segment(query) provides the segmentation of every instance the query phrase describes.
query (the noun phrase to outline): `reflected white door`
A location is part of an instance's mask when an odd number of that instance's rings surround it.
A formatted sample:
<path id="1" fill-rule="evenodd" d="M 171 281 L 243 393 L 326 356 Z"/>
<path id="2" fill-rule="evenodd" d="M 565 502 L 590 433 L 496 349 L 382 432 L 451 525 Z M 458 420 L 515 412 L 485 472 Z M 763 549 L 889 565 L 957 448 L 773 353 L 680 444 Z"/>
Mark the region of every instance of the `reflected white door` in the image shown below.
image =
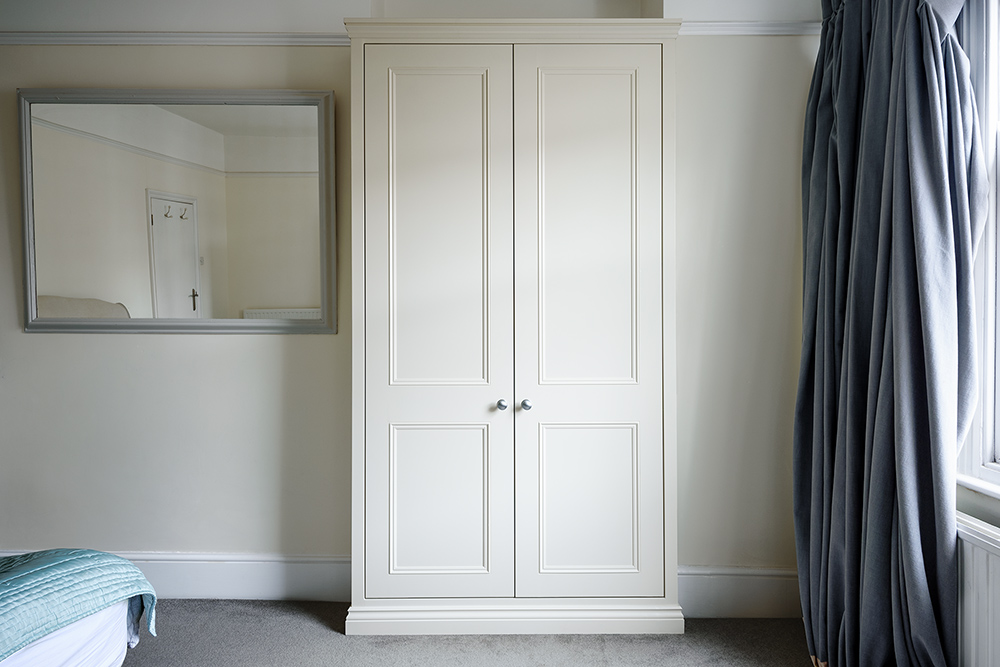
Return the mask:
<path id="1" fill-rule="evenodd" d="M 150 217 L 150 245 L 153 316 L 157 318 L 200 318 L 201 308 L 197 220 L 195 199 L 169 198 L 151 194 L 148 197 Z"/>
<path id="2" fill-rule="evenodd" d="M 513 403 L 512 134 L 512 46 L 426 46 L 367 45 L 365 52 L 365 253 L 366 327 L 365 597 L 509 597 L 513 595 L 513 409 L 498 410 L 498 399 Z"/>
<path id="3" fill-rule="evenodd" d="M 520 45 L 515 50 L 516 400 L 530 399 L 532 409 L 516 411 L 516 596 L 523 597 L 663 596 L 663 534 L 661 251 L 661 86 L 659 45 Z"/>

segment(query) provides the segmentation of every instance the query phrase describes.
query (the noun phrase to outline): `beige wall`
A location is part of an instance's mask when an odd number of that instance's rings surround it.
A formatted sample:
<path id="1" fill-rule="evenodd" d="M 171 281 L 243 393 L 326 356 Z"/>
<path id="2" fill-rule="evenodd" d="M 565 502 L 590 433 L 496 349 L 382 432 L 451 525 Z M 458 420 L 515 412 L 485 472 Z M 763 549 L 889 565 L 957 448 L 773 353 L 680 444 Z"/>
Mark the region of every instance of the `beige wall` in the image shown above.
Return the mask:
<path id="1" fill-rule="evenodd" d="M 792 476 L 792 428 L 801 332 L 801 247 L 800 176 L 802 127 L 809 82 L 818 46 L 817 37 L 682 37 L 678 44 L 677 189 L 678 251 L 679 535 L 680 563 L 691 565 L 734 565 L 758 567 L 793 567 L 795 562 L 791 508 Z"/>
<path id="2" fill-rule="evenodd" d="M 350 384 L 348 50 L 343 47 L 0 47 L 0 209 L 0 322 L 0 550 L 75 544 L 105 549 L 345 555 L 349 553 Z M 70 86 L 333 88 L 337 95 L 337 158 L 339 334 L 332 336 L 29 335 L 22 333 L 20 203 L 14 95 L 15 87 Z M 678 44 L 678 332 L 680 563 L 694 565 L 789 567 L 794 564 L 791 513 L 791 425 L 800 332 L 800 259 L 799 164 L 804 102 L 818 42 L 816 37 L 682 37 Z"/>
<path id="3" fill-rule="evenodd" d="M 0 46 L 0 321 L 0 549 L 28 549 L 74 545 L 116 551 L 164 551 L 344 554 L 350 553 L 349 420 L 350 352 L 349 228 L 349 49 L 345 47 L 36 47 Z M 126 87 L 335 89 L 337 96 L 337 174 L 341 333 L 334 335 L 75 335 L 23 333 L 20 179 L 15 91 L 19 87 Z"/>

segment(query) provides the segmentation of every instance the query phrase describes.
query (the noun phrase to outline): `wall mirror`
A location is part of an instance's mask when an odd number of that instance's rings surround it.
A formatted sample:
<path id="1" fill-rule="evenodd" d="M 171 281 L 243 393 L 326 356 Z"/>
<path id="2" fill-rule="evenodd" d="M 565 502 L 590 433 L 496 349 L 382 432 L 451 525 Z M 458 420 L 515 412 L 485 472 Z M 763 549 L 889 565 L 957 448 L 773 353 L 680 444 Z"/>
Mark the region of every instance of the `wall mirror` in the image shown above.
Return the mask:
<path id="1" fill-rule="evenodd" d="M 336 331 L 332 91 L 58 90 L 25 89 L 18 91 L 21 134 L 25 261 L 25 327 L 26 331 L 249 333 L 328 333 Z"/>

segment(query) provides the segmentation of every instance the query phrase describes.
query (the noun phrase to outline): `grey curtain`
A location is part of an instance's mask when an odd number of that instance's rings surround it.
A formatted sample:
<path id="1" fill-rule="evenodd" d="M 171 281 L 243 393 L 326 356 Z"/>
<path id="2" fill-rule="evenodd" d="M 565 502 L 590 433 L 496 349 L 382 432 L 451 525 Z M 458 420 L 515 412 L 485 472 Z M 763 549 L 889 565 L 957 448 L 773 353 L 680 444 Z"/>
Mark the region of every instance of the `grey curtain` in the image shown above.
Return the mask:
<path id="1" fill-rule="evenodd" d="M 987 210 L 987 180 L 967 59 L 953 33 L 963 0 L 823 0 L 824 27 L 806 117 L 803 171 L 804 312 L 803 341 L 795 425 L 794 506 L 801 599 L 808 644 L 816 662 L 833 666 L 952 665 L 957 664 L 957 555 L 955 509 L 955 462 L 958 446 L 967 434 L 977 398 L 972 262 Z"/>

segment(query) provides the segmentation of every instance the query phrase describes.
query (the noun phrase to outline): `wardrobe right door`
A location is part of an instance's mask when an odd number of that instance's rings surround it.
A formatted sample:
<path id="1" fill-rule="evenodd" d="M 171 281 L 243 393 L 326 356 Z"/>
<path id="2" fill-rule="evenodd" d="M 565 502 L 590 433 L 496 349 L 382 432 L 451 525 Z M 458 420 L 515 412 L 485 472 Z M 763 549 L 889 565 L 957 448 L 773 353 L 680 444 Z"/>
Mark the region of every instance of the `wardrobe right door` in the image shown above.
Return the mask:
<path id="1" fill-rule="evenodd" d="M 547 44 L 514 46 L 515 217 L 515 595 L 519 597 L 656 597 L 664 595 L 662 408 L 662 181 L 661 50 L 659 45 Z"/>

